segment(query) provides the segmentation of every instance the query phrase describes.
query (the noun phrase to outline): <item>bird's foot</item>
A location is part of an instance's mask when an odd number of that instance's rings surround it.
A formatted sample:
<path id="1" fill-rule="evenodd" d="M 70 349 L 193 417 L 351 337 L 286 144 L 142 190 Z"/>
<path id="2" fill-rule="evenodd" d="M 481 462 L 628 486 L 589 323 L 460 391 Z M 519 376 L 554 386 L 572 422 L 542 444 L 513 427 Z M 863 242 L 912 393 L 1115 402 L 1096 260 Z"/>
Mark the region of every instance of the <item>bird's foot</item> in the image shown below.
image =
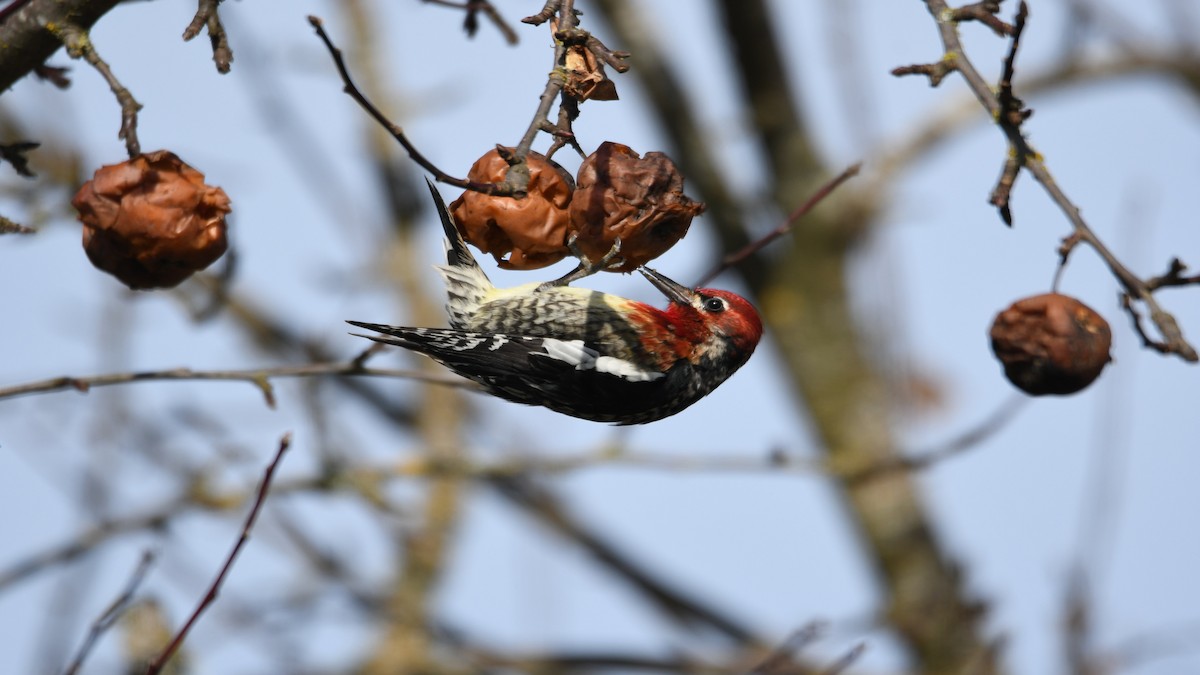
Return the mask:
<path id="1" fill-rule="evenodd" d="M 621 241 L 619 237 L 615 238 L 613 245 L 598 261 L 593 262 L 589 259 L 578 245 L 576 233 L 571 233 L 567 238 L 566 246 L 579 261 L 577 267 L 560 278 L 541 284 L 537 290 L 566 286 L 575 281 L 590 276 L 606 269 L 618 267 L 624 264 L 624 259 L 619 257 L 621 246 Z"/>

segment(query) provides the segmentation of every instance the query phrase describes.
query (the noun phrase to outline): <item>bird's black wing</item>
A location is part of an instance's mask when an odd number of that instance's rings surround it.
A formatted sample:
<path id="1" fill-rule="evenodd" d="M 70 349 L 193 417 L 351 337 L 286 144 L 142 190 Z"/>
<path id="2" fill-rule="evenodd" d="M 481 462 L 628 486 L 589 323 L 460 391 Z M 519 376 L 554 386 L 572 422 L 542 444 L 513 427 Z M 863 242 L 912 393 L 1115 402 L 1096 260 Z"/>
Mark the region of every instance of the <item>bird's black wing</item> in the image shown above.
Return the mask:
<path id="1" fill-rule="evenodd" d="M 565 414 L 595 421 L 625 423 L 642 423 L 659 419 L 687 407 L 691 401 L 667 401 L 663 409 L 662 391 L 665 386 L 669 391 L 685 373 L 678 366 L 665 373 L 644 369 L 633 363 L 605 355 L 580 341 L 434 328 L 397 327 L 350 321 L 352 325 L 383 333 L 368 338 L 423 353 L 463 376 L 483 384 L 489 393 L 514 402 L 543 406 Z"/>

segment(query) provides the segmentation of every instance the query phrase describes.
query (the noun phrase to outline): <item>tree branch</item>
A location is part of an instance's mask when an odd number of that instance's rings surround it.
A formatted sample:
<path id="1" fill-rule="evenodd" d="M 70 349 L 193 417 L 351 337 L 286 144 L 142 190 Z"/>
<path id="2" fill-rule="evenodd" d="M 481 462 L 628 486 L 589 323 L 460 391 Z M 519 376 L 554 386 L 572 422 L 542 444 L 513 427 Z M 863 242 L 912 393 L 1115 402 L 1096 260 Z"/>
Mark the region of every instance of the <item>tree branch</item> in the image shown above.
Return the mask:
<path id="1" fill-rule="evenodd" d="M 1139 319 L 1131 302 L 1137 300 L 1145 305 L 1153 323 L 1162 337 L 1162 341 L 1151 339 L 1142 332 L 1143 342 L 1163 353 L 1176 355 L 1188 362 L 1200 362 L 1200 357 L 1193 346 L 1187 342 L 1173 316 L 1160 307 L 1153 295 L 1153 288 L 1128 269 L 1110 250 L 1084 220 L 1078 207 L 1072 202 L 1055 181 L 1042 156 L 1027 140 L 1022 133 L 1020 123 L 1026 115 L 1013 115 L 1011 100 L 1008 106 L 982 77 L 968 58 L 962 45 L 955 16 L 943 0 L 925 0 L 925 5 L 936 23 L 947 59 L 953 59 L 956 72 L 960 73 L 977 99 L 1008 139 L 1015 158 L 1006 161 L 1006 170 L 1001 176 L 1015 179 L 1015 170 L 1009 171 L 1008 164 L 1014 161 L 1034 177 L 1071 223 L 1080 242 L 1089 245 L 1099 255 L 1119 282 L 1127 299 L 1124 305 L 1130 312 L 1141 332 Z M 1012 62 L 1015 56 L 1019 32 L 1014 28 L 1014 41 L 1005 64 L 1006 78 L 1011 80 Z M 1018 11 L 1019 25 L 1028 11 L 1026 3 L 1022 2 Z"/>
<path id="2" fill-rule="evenodd" d="M 270 484 L 277 468 L 290 445 L 292 436 L 290 432 L 281 437 L 275 456 L 265 470 L 255 500 L 245 521 L 240 535 L 208 590 L 193 612 L 166 648 L 147 666 L 146 675 L 157 675 L 182 644 L 190 631 L 202 614 L 215 600 L 239 553 L 249 539 L 251 530 L 265 501 Z"/>
<path id="3" fill-rule="evenodd" d="M 99 55 L 91 41 L 90 36 L 86 30 L 69 23 L 64 23 L 56 26 L 53 30 L 66 47 L 69 55 L 73 58 L 82 58 L 97 70 L 109 85 L 119 104 L 121 111 L 121 123 L 118 138 L 124 140 L 129 157 L 133 158 L 140 154 L 140 145 L 137 135 L 137 115 L 142 106 L 118 79 L 107 64 Z"/>
<path id="4" fill-rule="evenodd" d="M 213 60 L 218 71 L 223 74 L 229 73 L 233 57 L 233 53 L 228 41 L 228 37 L 218 13 L 218 7 L 221 0 L 198 0 L 198 8 L 194 17 L 183 33 L 182 37 L 184 41 L 190 41 L 198 35 L 202 28 L 207 28 L 213 53 Z"/>
<path id="5" fill-rule="evenodd" d="M 268 406 L 274 408 L 276 401 L 270 380 L 274 378 L 333 376 L 360 376 L 400 378 L 471 390 L 480 390 L 475 383 L 456 376 L 407 370 L 366 368 L 359 358 L 351 361 L 241 370 L 217 370 L 207 371 L 184 368 L 165 370 L 117 373 L 84 377 L 64 376 L 0 388 L 0 400 L 21 396 L 62 391 L 72 389 L 85 393 L 92 388 L 148 381 L 189 380 L 212 380 L 248 382 L 260 390 Z"/>
<path id="6" fill-rule="evenodd" d="M 63 44 L 48 27 L 56 25 L 70 24 L 86 31 L 101 17 L 118 4 L 119 0 L 18 0 L 0 12 L 0 44 L 4 44 L 4 58 L 0 60 L 0 92 L 8 90 L 15 82 L 44 63 Z"/>

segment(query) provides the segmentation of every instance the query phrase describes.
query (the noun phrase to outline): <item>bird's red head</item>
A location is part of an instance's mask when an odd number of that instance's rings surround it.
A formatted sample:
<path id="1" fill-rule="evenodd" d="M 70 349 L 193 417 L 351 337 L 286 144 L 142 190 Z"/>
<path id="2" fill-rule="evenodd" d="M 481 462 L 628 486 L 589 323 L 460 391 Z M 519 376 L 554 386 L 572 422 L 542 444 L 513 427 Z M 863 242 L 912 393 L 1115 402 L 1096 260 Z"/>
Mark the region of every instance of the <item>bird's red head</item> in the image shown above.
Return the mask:
<path id="1" fill-rule="evenodd" d="M 762 323 L 758 313 L 751 303 L 739 295 L 728 291 L 706 288 L 693 290 L 676 282 L 653 270 L 643 267 L 642 274 L 671 301 L 665 312 L 667 320 L 679 330 L 696 333 L 687 337 L 696 342 L 704 341 L 703 334 L 712 333 L 727 340 L 748 358 L 760 340 L 763 330 Z"/>
<path id="2" fill-rule="evenodd" d="M 737 294 L 723 290 L 703 288 L 693 292 L 698 296 L 702 312 L 707 316 L 709 321 L 741 348 L 752 351 L 761 338 L 763 331 L 761 319 L 756 309 L 748 300 Z"/>

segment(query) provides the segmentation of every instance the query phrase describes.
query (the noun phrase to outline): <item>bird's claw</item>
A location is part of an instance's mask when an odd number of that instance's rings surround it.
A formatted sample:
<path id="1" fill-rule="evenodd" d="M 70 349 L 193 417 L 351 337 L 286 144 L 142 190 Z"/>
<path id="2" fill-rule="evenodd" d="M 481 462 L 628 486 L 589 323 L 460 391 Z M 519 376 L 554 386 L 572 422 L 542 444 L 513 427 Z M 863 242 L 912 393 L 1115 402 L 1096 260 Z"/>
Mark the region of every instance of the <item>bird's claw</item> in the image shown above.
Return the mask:
<path id="1" fill-rule="evenodd" d="M 612 247 L 597 262 L 592 262 L 578 245 L 576 233 L 572 232 L 567 238 L 566 246 L 579 261 L 575 269 L 560 278 L 541 284 L 537 290 L 545 290 L 551 288 L 566 286 L 573 282 L 604 270 L 622 266 L 625 262 L 619 255 L 621 248 L 621 241 L 619 237 L 615 238 Z"/>

